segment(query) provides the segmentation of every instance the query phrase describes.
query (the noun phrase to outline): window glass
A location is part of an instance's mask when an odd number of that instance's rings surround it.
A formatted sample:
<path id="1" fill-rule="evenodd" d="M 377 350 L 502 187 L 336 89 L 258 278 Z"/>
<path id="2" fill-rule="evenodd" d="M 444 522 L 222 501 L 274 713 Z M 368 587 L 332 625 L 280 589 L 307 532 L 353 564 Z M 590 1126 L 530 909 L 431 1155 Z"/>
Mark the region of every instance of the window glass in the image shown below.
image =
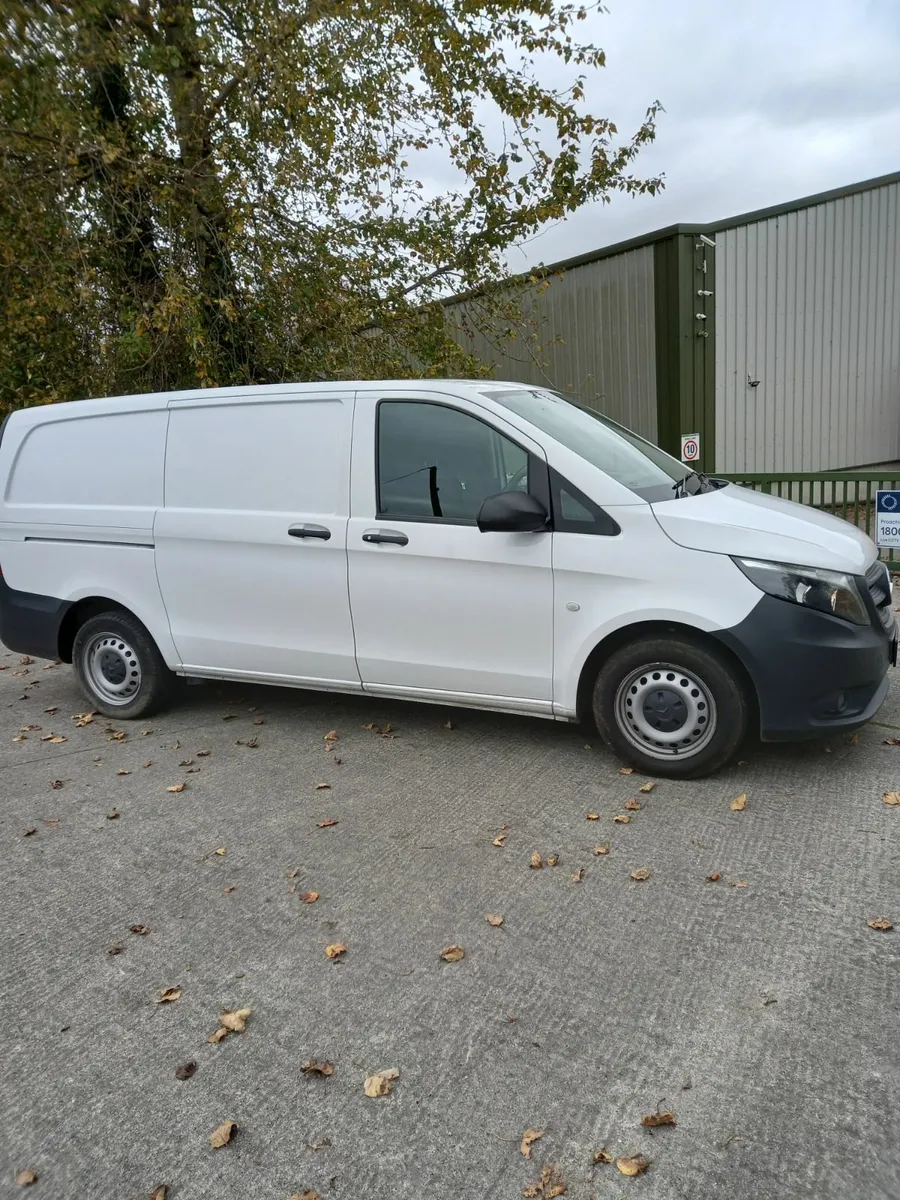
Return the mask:
<path id="1" fill-rule="evenodd" d="M 479 419 L 455 409 L 426 402 L 381 401 L 378 408 L 378 512 L 384 517 L 433 518 L 474 522 L 485 498 L 505 490 L 528 490 L 528 453 Z"/>

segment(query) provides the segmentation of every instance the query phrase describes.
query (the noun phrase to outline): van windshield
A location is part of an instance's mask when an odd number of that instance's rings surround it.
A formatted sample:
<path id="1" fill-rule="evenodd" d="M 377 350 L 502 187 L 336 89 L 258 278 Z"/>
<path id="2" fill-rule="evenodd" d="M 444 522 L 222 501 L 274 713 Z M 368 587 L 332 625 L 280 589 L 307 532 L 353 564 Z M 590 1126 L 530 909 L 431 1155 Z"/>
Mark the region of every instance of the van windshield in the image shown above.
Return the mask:
<path id="1" fill-rule="evenodd" d="M 520 416 L 649 502 L 672 499 L 677 494 L 673 486 L 690 474 L 690 468 L 643 438 L 596 412 L 545 389 L 486 391 L 486 396 Z M 700 479 L 693 475 L 686 483 L 684 491 L 689 495 L 706 489 Z"/>

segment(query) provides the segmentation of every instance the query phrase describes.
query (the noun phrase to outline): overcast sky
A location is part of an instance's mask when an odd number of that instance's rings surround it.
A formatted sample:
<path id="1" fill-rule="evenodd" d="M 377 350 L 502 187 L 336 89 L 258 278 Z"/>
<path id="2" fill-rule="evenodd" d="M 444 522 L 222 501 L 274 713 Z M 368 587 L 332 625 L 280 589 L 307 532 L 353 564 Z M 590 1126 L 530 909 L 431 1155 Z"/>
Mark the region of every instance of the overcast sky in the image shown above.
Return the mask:
<path id="1" fill-rule="evenodd" d="M 614 196 L 610 205 L 594 205 L 546 231 L 511 256 L 513 269 L 572 256 L 680 221 L 702 223 L 900 170 L 900 0 L 631 0 L 606 0 L 610 12 L 594 15 L 579 28 L 606 51 L 608 66 L 589 79 L 587 95 L 592 111 L 615 120 L 622 134 L 637 127 L 648 104 L 656 98 L 664 105 L 655 144 L 637 159 L 637 173 L 665 175 L 665 190 L 655 198 Z"/>

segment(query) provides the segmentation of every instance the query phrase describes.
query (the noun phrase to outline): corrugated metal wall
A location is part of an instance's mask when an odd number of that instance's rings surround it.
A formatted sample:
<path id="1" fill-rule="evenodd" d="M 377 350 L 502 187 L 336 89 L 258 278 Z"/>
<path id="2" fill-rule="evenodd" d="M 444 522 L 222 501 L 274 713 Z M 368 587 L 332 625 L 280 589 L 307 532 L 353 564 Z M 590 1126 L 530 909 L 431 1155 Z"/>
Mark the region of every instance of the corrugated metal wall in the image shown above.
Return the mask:
<path id="1" fill-rule="evenodd" d="M 895 182 L 785 214 L 716 231 L 716 470 L 721 471 L 796 471 L 837 469 L 900 459 L 900 183 Z"/>
<path id="2" fill-rule="evenodd" d="M 648 245 L 566 270 L 562 275 L 549 276 L 549 287 L 533 299 L 533 318 L 539 349 L 535 352 L 522 338 L 494 340 L 480 332 L 458 335 L 463 347 L 494 368 L 494 376 L 573 393 L 600 411 L 655 441 L 657 430 L 654 299 L 654 246 Z M 450 306 L 448 314 L 453 317 L 461 306 Z"/>

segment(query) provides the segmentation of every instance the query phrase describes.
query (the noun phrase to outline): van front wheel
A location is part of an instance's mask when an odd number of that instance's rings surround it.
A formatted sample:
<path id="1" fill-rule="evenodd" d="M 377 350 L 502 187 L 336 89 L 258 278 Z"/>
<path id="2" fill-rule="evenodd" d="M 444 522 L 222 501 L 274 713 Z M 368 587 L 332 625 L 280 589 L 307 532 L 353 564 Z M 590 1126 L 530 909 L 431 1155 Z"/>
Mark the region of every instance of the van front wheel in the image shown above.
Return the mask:
<path id="1" fill-rule="evenodd" d="M 693 778 L 713 773 L 733 756 L 747 733 L 748 703 L 739 679 L 735 678 L 726 661 L 711 649 L 686 637 L 643 638 L 614 652 L 600 670 L 593 692 L 593 711 L 598 730 L 618 756 L 646 773 L 676 778 Z"/>
<path id="2" fill-rule="evenodd" d="M 123 611 L 111 611 L 90 617 L 77 631 L 73 646 L 73 664 L 78 681 L 92 706 L 105 716 L 132 719 L 147 716 L 166 706 L 172 696 L 175 678 L 168 668 L 146 628 L 132 615 Z"/>

